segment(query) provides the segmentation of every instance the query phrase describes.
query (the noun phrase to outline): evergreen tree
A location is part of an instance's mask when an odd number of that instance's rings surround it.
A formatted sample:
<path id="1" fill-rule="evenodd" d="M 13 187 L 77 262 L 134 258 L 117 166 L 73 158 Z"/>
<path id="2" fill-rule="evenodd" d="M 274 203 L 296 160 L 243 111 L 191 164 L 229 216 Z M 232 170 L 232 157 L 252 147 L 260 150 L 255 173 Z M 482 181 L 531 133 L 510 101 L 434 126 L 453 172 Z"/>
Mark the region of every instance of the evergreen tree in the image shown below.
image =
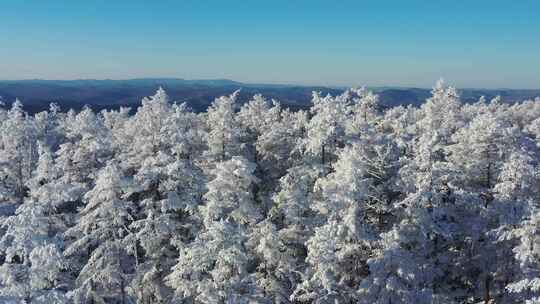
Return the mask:
<path id="1" fill-rule="evenodd" d="M 77 288 L 70 293 L 74 303 L 85 303 L 85 301 L 105 301 L 108 297 L 126 303 L 127 274 L 131 267 L 125 265 L 127 253 L 121 242 L 129 232 L 127 227 L 132 220 L 133 207 L 132 203 L 123 199 L 123 181 L 121 172 L 116 164 L 111 162 L 107 166 L 100 170 L 93 189 L 87 192 L 84 197 L 86 204 L 80 212 L 80 218 L 75 226 L 66 231 L 65 236 L 71 240 L 64 254 L 72 259 L 72 267 L 80 270 L 76 279 Z"/>

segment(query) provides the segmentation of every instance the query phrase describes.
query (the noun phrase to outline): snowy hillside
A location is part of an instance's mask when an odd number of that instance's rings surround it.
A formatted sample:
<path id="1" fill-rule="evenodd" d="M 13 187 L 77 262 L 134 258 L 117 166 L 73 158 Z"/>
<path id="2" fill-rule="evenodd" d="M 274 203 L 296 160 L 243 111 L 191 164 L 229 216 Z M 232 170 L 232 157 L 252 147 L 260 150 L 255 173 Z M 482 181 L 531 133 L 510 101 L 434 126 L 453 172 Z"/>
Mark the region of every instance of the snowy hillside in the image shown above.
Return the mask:
<path id="1" fill-rule="evenodd" d="M 129 109 L 94 111 L 86 107 L 78 112 L 51 105 L 49 111 L 28 115 L 20 101 L 0 109 L 0 303 L 395 303 L 539 303 L 540 295 L 540 99 L 509 104 L 498 98 L 463 104 L 457 90 L 439 81 L 421 107 L 381 107 L 379 96 L 365 89 L 352 89 L 335 96 L 313 93 L 311 109 L 294 112 L 259 94 L 241 106 L 237 105 L 238 92 L 217 98 L 205 113 L 192 113 L 185 104 L 174 103 L 161 88 L 130 115 Z"/>

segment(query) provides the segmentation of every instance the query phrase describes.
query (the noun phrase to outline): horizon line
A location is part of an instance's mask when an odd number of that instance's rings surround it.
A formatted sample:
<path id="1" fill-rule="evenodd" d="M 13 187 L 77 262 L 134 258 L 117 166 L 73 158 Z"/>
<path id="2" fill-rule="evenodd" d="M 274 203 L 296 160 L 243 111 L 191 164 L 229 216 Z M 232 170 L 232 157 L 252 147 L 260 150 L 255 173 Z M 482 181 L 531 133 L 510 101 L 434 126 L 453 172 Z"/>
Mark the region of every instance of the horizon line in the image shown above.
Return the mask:
<path id="1" fill-rule="evenodd" d="M 131 78 L 32 78 L 10 79 L 0 78 L 0 82 L 15 82 L 38 81 L 48 81 L 52 82 L 56 81 L 61 82 L 90 81 L 123 81 L 146 80 L 175 80 L 190 81 L 194 82 L 199 81 L 226 81 L 235 82 L 241 84 L 256 86 L 257 85 L 289 86 L 304 87 L 319 87 L 337 89 L 358 88 L 363 87 L 375 89 L 382 89 L 386 88 L 399 89 L 424 89 L 429 90 L 434 87 L 418 86 L 396 85 L 343 85 L 319 84 L 295 82 L 256 81 L 256 82 L 236 80 L 228 78 L 194 78 L 172 77 L 133 77 Z M 454 87 L 459 90 L 511 90 L 520 91 L 518 90 L 535 91 L 540 90 L 540 88 L 522 88 L 500 87 L 476 87 L 472 86 L 460 87 L 452 85 L 445 81 L 448 85 Z"/>

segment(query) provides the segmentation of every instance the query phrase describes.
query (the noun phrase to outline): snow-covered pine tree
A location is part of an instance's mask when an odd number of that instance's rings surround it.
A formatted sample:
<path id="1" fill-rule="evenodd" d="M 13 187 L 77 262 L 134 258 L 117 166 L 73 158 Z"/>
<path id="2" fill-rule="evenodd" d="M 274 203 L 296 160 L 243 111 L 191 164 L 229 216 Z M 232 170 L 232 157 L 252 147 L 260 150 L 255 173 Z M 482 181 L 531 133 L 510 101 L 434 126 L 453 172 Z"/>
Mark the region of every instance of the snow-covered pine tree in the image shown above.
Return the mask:
<path id="1" fill-rule="evenodd" d="M 213 179 L 208 182 L 208 190 L 204 197 L 206 204 L 200 208 L 204 224 L 204 228 L 194 241 L 188 245 L 180 248 L 180 256 L 177 263 L 168 277 L 168 284 L 175 290 L 176 298 L 190 300 L 199 303 L 217 302 L 234 303 L 248 303 L 257 299 L 262 300 L 254 275 L 250 273 L 251 257 L 247 251 L 245 245 L 250 227 L 261 220 L 261 213 L 253 198 L 252 189 L 253 183 L 257 182 L 254 175 L 255 165 L 238 156 L 234 156 L 230 160 L 217 163 L 216 168 L 212 171 Z"/>
<path id="2" fill-rule="evenodd" d="M 309 154 L 305 156 L 312 155 L 321 165 L 326 166 L 335 160 L 338 148 L 343 146 L 343 138 L 345 134 L 345 124 L 348 118 L 349 95 L 347 92 L 342 95 L 335 97 L 329 95 L 322 97 L 320 93 L 314 91 L 312 101 L 313 105 L 311 109 L 311 118 L 306 126 L 307 134 L 304 144 L 304 148 Z"/>
<path id="3" fill-rule="evenodd" d="M 22 103 L 17 98 L 6 114 L 6 119 L 1 122 L 0 129 L 0 187 L 4 189 L 1 200 L 8 203 L 22 204 L 26 196 L 28 191 L 26 184 L 30 178 L 38 157 L 36 131 L 34 120 L 28 114 L 23 111 Z"/>
<path id="4" fill-rule="evenodd" d="M 37 168 L 28 183 L 29 193 L 23 204 L 18 207 L 14 215 L 8 217 L 2 221 L 1 227 L 4 232 L 0 240 L 0 251 L 5 263 L 0 268 L 0 276 L 2 280 L 0 291 L 3 297 L 19 301 L 42 302 L 49 300 L 68 303 L 64 293 L 69 286 L 69 276 L 66 276 L 67 264 L 61 253 L 64 246 L 62 235 L 68 223 L 60 208 L 66 195 L 55 183 L 58 176 L 58 171 L 54 164 L 51 153 L 40 144 Z"/>
<path id="5" fill-rule="evenodd" d="M 89 301 L 106 301 L 106 299 L 127 303 L 126 287 L 128 283 L 128 274 L 133 271 L 133 265 L 122 241 L 129 232 L 128 226 L 132 220 L 133 208 L 132 202 L 123 199 L 124 189 L 124 182 L 122 173 L 117 164 L 110 161 L 104 168 L 99 171 L 94 187 L 84 195 L 86 205 L 80 211 L 80 217 L 76 225 L 67 230 L 65 234 L 69 244 L 64 253 L 70 260 L 72 269 L 78 271 L 76 283 L 76 289 L 70 292 L 70 296 L 75 303 L 85 303 Z"/>
<path id="6" fill-rule="evenodd" d="M 216 99 L 208 109 L 207 118 L 207 125 L 208 129 L 207 142 L 209 156 L 219 161 L 224 161 L 229 159 L 233 156 L 241 155 L 242 148 L 240 142 L 241 134 L 241 130 L 237 121 L 235 112 L 236 102 L 240 91 L 235 91 L 234 93 L 228 96 L 222 96 Z"/>

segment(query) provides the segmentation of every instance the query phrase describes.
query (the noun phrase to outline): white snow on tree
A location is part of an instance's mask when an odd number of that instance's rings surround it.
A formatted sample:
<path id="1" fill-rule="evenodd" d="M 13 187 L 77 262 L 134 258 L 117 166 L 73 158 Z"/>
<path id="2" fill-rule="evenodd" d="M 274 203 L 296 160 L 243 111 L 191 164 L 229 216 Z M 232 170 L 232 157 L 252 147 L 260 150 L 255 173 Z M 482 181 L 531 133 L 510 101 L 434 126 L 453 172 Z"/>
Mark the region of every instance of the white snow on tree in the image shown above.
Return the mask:
<path id="1" fill-rule="evenodd" d="M 216 98 L 206 112 L 198 113 L 172 100 L 161 86 L 153 95 L 142 99 L 139 107 L 96 112 L 87 106 L 78 112 L 51 104 L 49 111 L 27 114 L 20 100 L 0 102 L 0 303 L 163 303 L 239 303 L 320 304 L 351 303 L 540 303 L 540 97 L 508 104 L 503 97 L 478 97 L 476 102 L 463 103 L 458 90 L 440 80 L 422 105 L 386 107 L 377 94 L 365 88 L 349 89 L 335 96 L 314 92 L 310 109 L 293 110 L 261 94 L 246 98 L 240 91 Z"/>

